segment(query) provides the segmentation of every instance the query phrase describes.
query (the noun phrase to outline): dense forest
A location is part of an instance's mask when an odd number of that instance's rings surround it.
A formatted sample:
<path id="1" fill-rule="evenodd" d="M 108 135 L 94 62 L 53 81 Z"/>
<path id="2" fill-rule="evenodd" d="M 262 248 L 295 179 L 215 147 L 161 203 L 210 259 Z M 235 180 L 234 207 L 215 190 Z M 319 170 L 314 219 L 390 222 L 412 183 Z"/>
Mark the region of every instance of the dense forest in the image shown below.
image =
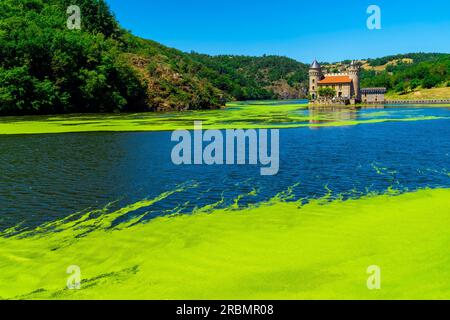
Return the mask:
<path id="1" fill-rule="evenodd" d="M 88 112 L 144 111 L 148 110 L 189 108 L 194 109 L 214 107 L 222 105 L 225 100 L 224 94 L 206 80 L 194 76 L 202 66 L 194 62 L 185 54 L 150 41 L 144 41 L 133 36 L 121 28 L 103 0 L 1 0 L 0 8 L 0 114 L 35 114 Z M 67 26 L 68 15 L 67 8 L 71 5 L 78 5 L 81 9 L 81 30 L 70 30 Z"/>
<path id="2" fill-rule="evenodd" d="M 272 56 L 253 57 L 243 56 L 211 56 L 193 52 L 187 53 L 136 37 L 121 27 L 108 7 L 104 0 L 0 0 L 0 115 L 48 114 L 67 113 L 155 111 L 162 110 L 184 110 L 217 108 L 232 100 L 277 99 L 298 98 L 307 97 L 308 65 L 286 57 Z M 362 74 L 362 86 L 383 86 L 401 92 L 420 87 L 426 88 L 447 85 L 450 73 L 450 54 L 422 54 L 418 53 L 368 60 Z M 81 29 L 70 30 L 67 26 L 68 14 L 67 9 L 70 5 L 78 5 L 81 10 Z"/>
<path id="3" fill-rule="evenodd" d="M 385 87 L 390 90 L 400 93 L 405 93 L 420 87 L 426 89 L 433 88 L 439 86 L 450 86 L 450 54 L 417 53 L 408 54 L 392 56 L 376 59 L 368 60 L 368 65 L 374 67 L 385 66 L 383 70 L 371 69 L 363 69 L 361 77 L 363 87 Z"/>

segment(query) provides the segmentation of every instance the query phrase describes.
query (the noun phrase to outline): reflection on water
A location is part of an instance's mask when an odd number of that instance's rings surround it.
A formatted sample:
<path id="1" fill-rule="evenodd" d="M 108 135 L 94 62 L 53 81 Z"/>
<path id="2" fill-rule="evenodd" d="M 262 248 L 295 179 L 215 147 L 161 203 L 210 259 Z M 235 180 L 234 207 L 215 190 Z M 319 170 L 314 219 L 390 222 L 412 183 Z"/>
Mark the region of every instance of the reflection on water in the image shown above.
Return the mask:
<path id="1" fill-rule="evenodd" d="M 381 106 L 373 106 L 358 108 L 350 108 L 339 106 L 326 106 L 320 107 L 314 106 L 299 112 L 309 118 L 309 123 L 313 125 L 336 122 L 345 122 L 360 121 L 382 119 L 399 119 L 418 118 L 427 116 L 444 117 L 449 117 L 449 108 L 443 108 L 433 109 L 416 107 L 404 108 Z M 311 126 L 312 129 L 320 129 L 320 127 L 315 126 Z"/>
<path id="2" fill-rule="evenodd" d="M 101 208 L 108 203 L 118 207 L 147 198 L 152 198 L 179 185 L 185 185 L 186 191 L 176 193 L 153 205 L 144 212 L 136 211 L 129 215 L 145 214 L 148 219 L 164 214 L 192 212 L 195 208 L 215 203 L 219 206 L 243 206 L 269 199 L 281 191 L 293 186 L 294 199 L 321 197 L 329 193 L 331 197 L 356 197 L 369 192 L 381 192 L 391 187 L 402 190 L 410 190 L 426 187 L 450 187 L 450 119 L 432 120 L 433 121 L 390 122 L 367 125 L 323 128 L 319 130 L 310 130 L 303 128 L 280 130 L 280 173 L 273 177 L 261 177 L 257 166 L 176 166 L 171 163 L 170 154 L 174 144 L 170 140 L 170 132 L 152 132 L 84 133 L 0 136 L 0 230 L 22 222 L 26 225 L 36 225 L 91 208 Z M 310 114 L 312 121 L 344 121 L 431 116 L 450 117 L 450 110 L 446 108 L 369 108 L 358 110 L 297 110 Z"/>
<path id="3" fill-rule="evenodd" d="M 309 108 L 308 112 L 310 119 L 309 123 L 314 124 L 326 123 L 327 122 L 343 121 L 358 120 L 358 111 L 355 109 L 346 108 L 338 107 L 328 106 L 326 107 L 319 107 Z M 314 126 L 310 128 L 320 128 Z"/>

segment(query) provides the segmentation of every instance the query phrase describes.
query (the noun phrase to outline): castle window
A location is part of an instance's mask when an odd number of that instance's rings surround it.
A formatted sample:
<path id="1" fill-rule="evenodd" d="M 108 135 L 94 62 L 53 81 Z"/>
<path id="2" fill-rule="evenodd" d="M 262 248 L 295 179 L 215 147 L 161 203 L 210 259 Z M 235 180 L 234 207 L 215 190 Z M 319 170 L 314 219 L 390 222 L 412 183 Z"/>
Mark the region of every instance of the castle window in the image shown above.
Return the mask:
<path id="1" fill-rule="evenodd" d="M 312 86 L 312 89 L 315 90 L 315 88 L 316 87 Z"/>
<path id="2" fill-rule="evenodd" d="M 314 84 L 315 83 L 315 79 L 312 79 L 312 83 Z"/>

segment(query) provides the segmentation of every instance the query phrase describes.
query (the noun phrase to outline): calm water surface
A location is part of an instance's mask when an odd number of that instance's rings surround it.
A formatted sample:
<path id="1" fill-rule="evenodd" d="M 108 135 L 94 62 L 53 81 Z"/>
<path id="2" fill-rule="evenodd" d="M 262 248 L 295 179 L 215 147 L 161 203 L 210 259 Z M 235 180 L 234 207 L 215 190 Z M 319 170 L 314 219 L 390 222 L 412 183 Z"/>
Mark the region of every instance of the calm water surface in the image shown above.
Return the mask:
<path id="1" fill-rule="evenodd" d="M 112 209 L 147 198 L 153 198 L 180 185 L 187 186 L 187 191 L 176 193 L 146 209 L 148 218 L 172 213 L 178 210 L 187 213 L 198 207 L 224 200 L 222 206 L 230 206 L 238 196 L 248 194 L 237 202 L 242 206 L 268 199 L 291 186 L 298 184 L 293 190 L 296 199 L 318 198 L 330 193 L 333 197 L 356 197 L 373 191 L 382 192 L 391 187 L 404 191 L 427 187 L 450 187 L 450 119 L 441 119 L 428 121 L 390 122 L 343 127 L 286 129 L 280 130 L 280 170 L 277 176 L 260 176 L 260 166 L 174 166 L 170 158 L 171 150 L 175 143 L 170 141 L 170 132 L 118 133 L 85 133 L 0 136 L 0 230 L 22 222 L 28 226 L 33 226 L 91 208 L 102 208 L 113 201 Z M 361 120 L 429 116 L 450 117 L 450 108 L 404 108 L 392 107 L 385 109 L 367 109 L 356 112 L 333 111 L 328 113 L 329 118 L 346 120 L 353 119 Z"/>

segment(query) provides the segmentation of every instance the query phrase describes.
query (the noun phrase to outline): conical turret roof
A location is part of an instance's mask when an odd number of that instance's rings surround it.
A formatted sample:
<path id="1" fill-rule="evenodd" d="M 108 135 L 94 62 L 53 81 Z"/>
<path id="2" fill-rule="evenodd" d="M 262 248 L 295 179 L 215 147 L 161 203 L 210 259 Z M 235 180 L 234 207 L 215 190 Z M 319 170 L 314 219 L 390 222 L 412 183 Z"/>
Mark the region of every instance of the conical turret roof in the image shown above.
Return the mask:
<path id="1" fill-rule="evenodd" d="M 313 69 L 320 69 L 321 67 L 319 63 L 318 63 L 316 59 L 315 59 L 311 65 L 310 68 Z"/>

